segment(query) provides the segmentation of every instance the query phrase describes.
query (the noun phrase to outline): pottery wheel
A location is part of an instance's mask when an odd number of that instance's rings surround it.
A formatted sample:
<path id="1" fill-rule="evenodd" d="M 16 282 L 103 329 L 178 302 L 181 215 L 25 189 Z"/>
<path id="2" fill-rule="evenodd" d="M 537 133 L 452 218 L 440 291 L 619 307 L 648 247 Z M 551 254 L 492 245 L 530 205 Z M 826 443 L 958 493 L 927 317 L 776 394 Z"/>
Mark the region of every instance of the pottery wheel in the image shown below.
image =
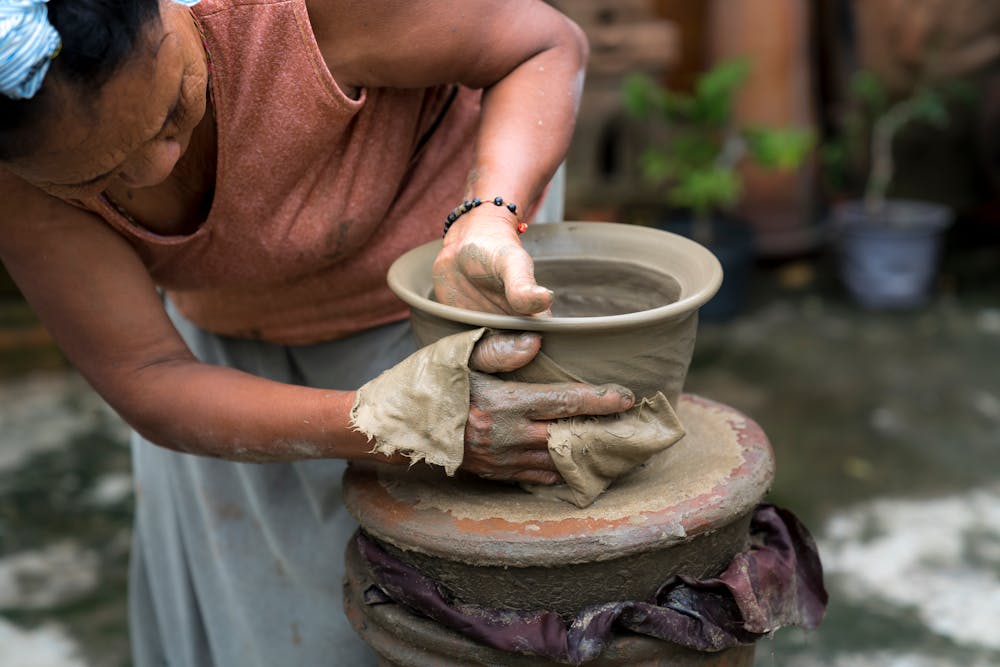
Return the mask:
<path id="1" fill-rule="evenodd" d="M 352 466 L 345 475 L 344 503 L 365 531 L 396 557 L 410 564 L 449 590 L 457 600 L 492 608 L 548 609 L 569 617 L 585 607 L 612 601 L 649 599 L 664 582 L 676 575 L 700 578 L 718 575 L 747 544 L 750 515 L 766 493 L 774 475 L 773 455 L 767 438 L 756 423 L 730 407 L 686 394 L 679 403 L 678 413 L 688 435 L 615 483 L 589 507 L 582 509 L 565 502 L 537 497 L 518 487 L 467 476 L 446 477 L 441 470 L 425 466 Z"/>
<path id="2" fill-rule="evenodd" d="M 769 442 L 757 423 L 731 408 L 699 397 L 684 395 L 677 410 L 688 435 L 613 485 L 588 508 L 581 509 L 561 501 L 542 499 L 513 486 L 460 475 L 449 479 L 438 469 L 425 466 L 352 466 L 346 474 L 344 492 L 347 508 L 370 535 L 401 550 L 478 565 L 559 567 L 567 564 L 608 560 L 651 550 L 662 549 L 720 527 L 752 511 L 765 494 L 774 476 L 773 457 Z"/>

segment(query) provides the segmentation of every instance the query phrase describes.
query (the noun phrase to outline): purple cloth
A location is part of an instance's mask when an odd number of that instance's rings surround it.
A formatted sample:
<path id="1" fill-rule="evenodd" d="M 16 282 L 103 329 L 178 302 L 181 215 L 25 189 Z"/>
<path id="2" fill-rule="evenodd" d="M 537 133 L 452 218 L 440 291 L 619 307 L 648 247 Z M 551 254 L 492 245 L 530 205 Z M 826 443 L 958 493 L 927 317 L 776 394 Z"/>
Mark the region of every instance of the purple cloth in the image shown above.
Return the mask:
<path id="1" fill-rule="evenodd" d="M 814 630 L 822 620 L 827 601 L 820 562 L 813 538 L 792 513 L 771 505 L 761 505 L 755 510 L 750 529 L 750 549 L 735 556 L 721 576 L 702 580 L 674 577 L 660 588 L 653 602 L 616 602 L 584 608 L 568 626 L 556 612 L 488 609 L 455 601 L 447 591 L 414 568 L 389 555 L 371 539 L 360 533 L 355 540 L 375 583 L 365 593 L 366 604 L 396 602 L 470 638 L 503 651 L 541 656 L 575 666 L 598 657 L 617 630 L 626 630 L 662 639 L 693 650 L 712 652 L 751 643 L 781 627 L 795 624 Z"/>

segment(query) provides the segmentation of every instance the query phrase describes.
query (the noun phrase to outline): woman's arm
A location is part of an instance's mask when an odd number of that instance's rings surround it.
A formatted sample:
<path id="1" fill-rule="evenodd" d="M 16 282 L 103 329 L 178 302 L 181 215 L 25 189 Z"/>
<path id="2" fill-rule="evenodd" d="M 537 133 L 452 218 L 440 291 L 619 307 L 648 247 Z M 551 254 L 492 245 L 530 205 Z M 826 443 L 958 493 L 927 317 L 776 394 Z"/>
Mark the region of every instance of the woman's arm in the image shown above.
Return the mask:
<path id="1" fill-rule="evenodd" d="M 165 313 L 160 297 L 133 248 L 99 218 L 47 195 L 0 170 L 0 201 L 8 203 L 0 213 L 0 258 L 67 357 L 120 416 L 151 442 L 178 451 L 245 462 L 275 462 L 317 458 L 367 459 L 400 464 L 409 463 L 409 458 L 371 453 L 372 445 L 351 424 L 350 414 L 357 392 L 308 388 L 271 381 L 236 370 L 199 362 L 190 352 Z M 583 414 L 609 414 L 630 408 L 634 399 L 626 388 L 569 383 L 561 386 L 516 384 L 492 378 L 473 381 L 462 468 L 486 477 L 536 483 L 555 483 L 560 479 L 546 450 L 548 420 Z M 497 335 L 476 347 L 469 362 L 471 369 L 489 374 L 515 369 L 531 361 L 541 345 L 537 337 Z"/>
<path id="2" fill-rule="evenodd" d="M 484 90 L 482 119 L 466 196 L 487 200 L 497 196 L 516 203 L 521 214 L 533 207 L 569 148 L 582 89 L 588 44 L 578 26 L 540 0 L 380 0 L 361 3 L 348 0 L 307 0 L 319 45 L 335 78 L 345 87 L 417 87 L 456 82 Z M 505 209 L 486 204 L 462 216 L 446 236 L 444 249 L 434 268 L 439 298 L 447 303 L 475 309 L 527 314 L 545 311 L 551 303 L 551 293 L 535 286 L 532 263 L 517 239 L 515 216 Z M 442 219 L 458 202 L 440 202 Z"/>
<path id="3" fill-rule="evenodd" d="M 0 171 L 0 201 L 17 203 L 0 213 L 0 258 L 45 326 L 72 363 L 123 419 L 154 443 L 180 451 L 241 461 L 276 461 L 324 457 L 355 459 L 375 458 L 363 436 L 349 428 L 349 413 L 355 392 L 323 390 L 281 384 L 227 368 L 199 363 L 192 355 L 164 312 L 162 301 L 133 248 L 99 218 L 49 196 Z"/>

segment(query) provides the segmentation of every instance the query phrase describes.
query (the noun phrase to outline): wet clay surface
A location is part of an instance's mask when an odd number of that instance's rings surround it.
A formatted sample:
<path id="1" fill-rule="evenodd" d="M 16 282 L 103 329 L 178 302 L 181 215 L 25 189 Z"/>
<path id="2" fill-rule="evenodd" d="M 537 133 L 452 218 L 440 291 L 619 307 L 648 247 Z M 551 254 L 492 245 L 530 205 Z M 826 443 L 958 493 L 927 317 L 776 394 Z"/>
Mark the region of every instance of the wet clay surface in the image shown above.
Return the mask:
<path id="1" fill-rule="evenodd" d="M 644 398 L 630 410 L 616 415 L 593 417 L 577 417 L 559 420 L 549 426 L 548 450 L 565 483 L 555 486 L 526 486 L 533 494 L 570 502 L 582 508 L 589 505 L 615 481 L 660 452 L 676 443 L 685 433 L 672 407 L 662 393 L 658 393 L 652 400 Z"/>
<path id="2" fill-rule="evenodd" d="M 399 503 L 461 519 L 483 521 L 498 518 L 514 524 L 594 519 L 614 520 L 628 518 L 635 522 L 644 522 L 643 515 L 695 498 L 723 483 L 744 460 L 737 430 L 733 429 L 733 422 L 741 417 L 714 404 L 686 400 L 681 402 L 677 415 L 687 427 L 687 435 L 674 445 L 615 483 L 589 507 L 581 509 L 565 503 L 526 494 L 517 487 L 460 476 L 444 485 L 442 474 L 431 469 L 417 467 L 407 470 L 384 467 L 379 469 L 378 482 Z"/>
<path id="3" fill-rule="evenodd" d="M 627 314 L 655 308 L 677 302 L 681 289 L 676 279 L 668 273 L 630 262 L 614 261 L 586 257 L 578 259 L 538 259 L 535 263 L 535 281 L 554 291 L 552 317 L 592 317 Z"/>
<path id="4" fill-rule="evenodd" d="M 774 471 L 770 445 L 758 425 L 730 408 L 688 395 L 681 403 L 680 417 L 690 426 L 687 437 L 616 482 L 590 506 L 581 510 L 567 503 L 531 496 L 516 487 L 458 475 L 451 479 L 418 466 L 407 470 L 376 465 L 352 466 L 345 477 L 344 497 L 347 508 L 373 538 L 402 550 L 473 567 L 526 568 L 560 568 L 571 564 L 613 560 L 677 546 L 701 535 L 717 531 L 754 509 L 769 487 Z"/>
<path id="5" fill-rule="evenodd" d="M 683 387 L 695 342 L 698 315 L 692 312 L 638 326 L 616 329 L 589 329 L 583 326 L 573 330 L 542 331 L 541 357 L 518 371 L 518 379 L 535 378 L 543 382 L 559 379 L 547 375 L 543 364 L 554 363 L 568 376 L 594 384 L 614 383 L 627 387 L 639 398 L 651 398 L 661 391 L 674 407 Z M 468 330 L 471 326 L 447 320 L 414 310 L 410 316 L 414 333 L 420 345 L 427 345 L 442 337 Z M 516 330 L 518 323 L 512 322 L 507 327 Z"/>

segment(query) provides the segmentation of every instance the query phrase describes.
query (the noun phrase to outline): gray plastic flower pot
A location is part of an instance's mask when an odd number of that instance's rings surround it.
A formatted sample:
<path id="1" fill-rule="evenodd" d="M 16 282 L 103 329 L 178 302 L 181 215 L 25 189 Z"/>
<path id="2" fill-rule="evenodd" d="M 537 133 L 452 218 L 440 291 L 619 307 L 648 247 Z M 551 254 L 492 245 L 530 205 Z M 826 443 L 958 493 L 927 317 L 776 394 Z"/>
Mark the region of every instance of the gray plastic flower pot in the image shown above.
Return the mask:
<path id="1" fill-rule="evenodd" d="M 837 237 L 840 277 L 851 296 L 862 306 L 875 309 L 898 309 L 918 307 L 928 300 L 937 271 L 944 232 L 953 220 L 953 212 L 944 205 L 908 200 L 887 200 L 879 210 L 868 210 L 861 201 L 844 202 L 833 209 L 833 227 Z"/>

